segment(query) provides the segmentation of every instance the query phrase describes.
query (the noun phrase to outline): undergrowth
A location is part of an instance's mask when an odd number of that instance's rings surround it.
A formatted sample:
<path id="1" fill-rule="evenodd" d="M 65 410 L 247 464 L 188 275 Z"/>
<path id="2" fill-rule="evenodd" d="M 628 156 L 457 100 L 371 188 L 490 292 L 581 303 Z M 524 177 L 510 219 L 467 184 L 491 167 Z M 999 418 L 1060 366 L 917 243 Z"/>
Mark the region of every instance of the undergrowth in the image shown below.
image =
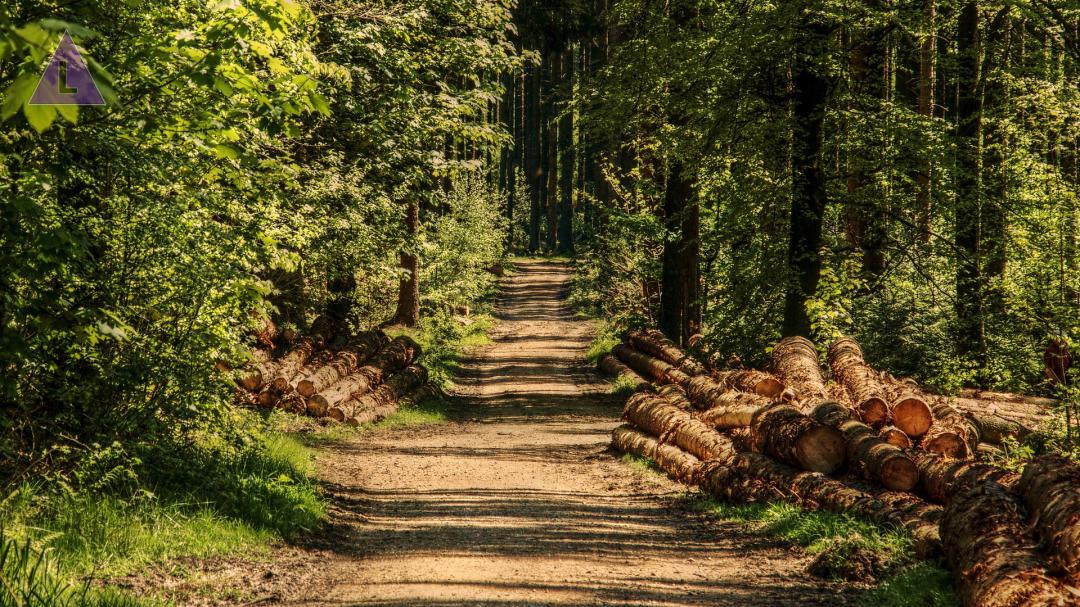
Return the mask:
<path id="1" fill-rule="evenodd" d="M 915 560 L 910 537 L 902 531 L 888 529 L 851 516 L 823 511 L 808 511 L 794 505 L 782 503 L 760 504 L 728 504 L 697 494 L 688 494 L 683 501 L 685 507 L 727 521 L 739 522 L 762 534 L 782 539 L 802 548 L 815 557 L 809 568 L 811 573 L 823 578 L 876 583 L 863 599 L 864 605 L 879 607 L 954 607 L 959 605 L 950 574 L 935 563 Z"/>
<path id="2" fill-rule="evenodd" d="M 311 450 L 296 439 L 280 432 L 253 412 L 234 411 L 235 418 L 213 432 L 195 431 L 138 443 L 131 447 L 90 445 L 77 468 L 16 486 L 0 503 L 5 540 L 4 583 L 0 585 L 0 605 L 134 605 L 130 599 L 106 590 L 78 589 L 90 579 L 106 580 L 184 557 L 202 558 L 242 553 L 250 555 L 267 554 L 271 543 L 313 528 L 325 515 L 325 505 L 312 479 L 313 467 Z M 28 596 L 38 593 L 53 598 L 21 602 L 13 597 L 11 587 Z"/>
<path id="3" fill-rule="evenodd" d="M 489 313 L 479 312 L 468 318 L 452 315 L 443 311 L 424 317 L 417 328 L 394 327 L 387 330 L 388 334 L 395 336 L 404 334 L 414 338 L 424 351 L 419 361 L 429 372 L 430 381 L 443 389 L 451 385 L 452 379 L 459 369 L 460 356 L 469 349 L 490 343 L 488 332 L 494 324 L 494 319 Z"/>

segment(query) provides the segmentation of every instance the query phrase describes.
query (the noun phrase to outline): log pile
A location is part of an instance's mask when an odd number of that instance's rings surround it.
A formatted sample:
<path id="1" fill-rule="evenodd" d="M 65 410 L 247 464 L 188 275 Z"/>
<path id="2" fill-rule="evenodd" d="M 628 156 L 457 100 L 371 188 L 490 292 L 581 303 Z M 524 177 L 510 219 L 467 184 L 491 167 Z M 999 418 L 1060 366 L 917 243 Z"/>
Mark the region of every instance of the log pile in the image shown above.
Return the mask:
<path id="1" fill-rule="evenodd" d="M 405 335 L 391 339 L 381 331 L 369 331 L 351 336 L 334 334 L 329 323 L 315 322 L 312 335 L 296 339 L 276 357 L 264 350 L 256 350 L 254 361 L 237 373 L 238 403 L 266 409 L 274 408 L 356 426 L 376 422 L 397 410 L 404 403 L 417 403 L 437 395 L 437 390 L 429 385 L 426 370 L 416 363 L 422 351 L 415 341 Z"/>
<path id="2" fill-rule="evenodd" d="M 1080 605 L 1080 504 L 1080 468 L 1062 458 L 1042 457 L 1028 464 L 1022 475 L 975 460 L 978 452 L 994 449 L 979 438 L 995 443 L 1030 432 L 1023 424 L 995 414 L 973 415 L 908 380 L 898 380 L 869 366 L 854 340 L 841 339 L 829 348 L 828 373 L 823 371 L 815 345 L 802 338 L 784 338 L 773 350 L 770 371 L 716 368 L 716 361 L 690 362 L 688 355 L 657 331 L 637 331 L 628 335 L 600 368 L 611 375 L 639 377 L 638 390 L 626 400 L 623 416 L 627 423 L 613 431 L 612 442 L 616 449 L 648 457 L 674 478 L 729 501 L 788 501 L 807 508 L 845 512 L 910 531 L 919 555 L 943 555 L 956 573 L 963 601 L 966 606 Z"/>

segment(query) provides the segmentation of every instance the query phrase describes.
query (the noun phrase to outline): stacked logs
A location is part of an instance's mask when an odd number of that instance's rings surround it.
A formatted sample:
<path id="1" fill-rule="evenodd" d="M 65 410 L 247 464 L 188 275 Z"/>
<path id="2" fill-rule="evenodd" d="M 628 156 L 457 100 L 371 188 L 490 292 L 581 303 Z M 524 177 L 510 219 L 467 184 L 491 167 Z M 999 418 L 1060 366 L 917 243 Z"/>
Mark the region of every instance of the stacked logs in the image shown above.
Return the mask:
<path id="1" fill-rule="evenodd" d="M 326 323 L 317 323 L 312 327 L 323 327 L 322 331 L 295 340 L 275 358 L 262 349 L 253 362 L 237 373 L 238 392 L 244 393 L 238 401 L 266 409 L 275 408 L 357 426 L 378 421 L 397 410 L 402 403 L 419 402 L 435 396 L 436 392 L 428 383 L 426 370 L 415 363 L 422 351 L 415 341 L 405 335 L 391 339 L 380 331 L 368 331 L 353 336 L 335 335 Z"/>
<path id="2" fill-rule="evenodd" d="M 965 605 L 1080 605 L 1080 536 L 1080 468 L 1061 458 L 1040 458 L 1027 465 L 1022 476 L 975 460 L 981 440 L 995 442 L 1030 431 L 1023 425 L 1000 416 L 966 414 L 947 399 L 873 369 L 854 340 L 842 339 L 831 345 L 826 356 L 828 374 L 823 372 L 816 346 L 802 338 L 785 338 L 773 348 L 770 370 L 722 369 L 696 361 L 656 331 L 635 331 L 598 364 L 605 373 L 630 379 L 637 390 L 626 401 L 623 417 L 629 423 L 614 430 L 613 445 L 619 450 L 649 457 L 678 481 L 697 486 L 721 499 L 745 501 L 789 501 L 807 508 L 846 512 L 909 530 L 921 555 L 943 554 L 955 571 Z"/>

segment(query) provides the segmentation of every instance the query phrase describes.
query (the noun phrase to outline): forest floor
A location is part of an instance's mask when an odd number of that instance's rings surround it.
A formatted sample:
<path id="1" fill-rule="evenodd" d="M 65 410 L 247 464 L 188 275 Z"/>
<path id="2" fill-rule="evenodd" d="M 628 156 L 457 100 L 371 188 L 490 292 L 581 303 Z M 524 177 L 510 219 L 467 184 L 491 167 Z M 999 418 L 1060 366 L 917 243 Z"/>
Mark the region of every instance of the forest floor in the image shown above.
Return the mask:
<path id="1" fill-rule="evenodd" d="M 724 523 L 681 507 L 684 487 L 661 476 L 629 466 L 607 450 L 611 431 L 619 423 L 620 405 L 583 357 L 593 335 L 593 324 L 575 317 L 566 302 L 570 269 L 559 261 L 522 260 L 504 282 L 492 344 L 473 351 L 462 364 L 447 423 L 358 434 L 319 448 L 318 469 L 331 504 L 329 524 L 298 544 L 280 548 L 269 561 L 210 565 L 207 577 L 229 578 L 247 603 L 299 606 L 381 605 L 480 605 L 504 607 L 523 605 L 730 605 L 752 606 L 841 605 L 858 600 L 844 586 L 815 579 L 804 572 L 811 557 L 736 523 Z"/>

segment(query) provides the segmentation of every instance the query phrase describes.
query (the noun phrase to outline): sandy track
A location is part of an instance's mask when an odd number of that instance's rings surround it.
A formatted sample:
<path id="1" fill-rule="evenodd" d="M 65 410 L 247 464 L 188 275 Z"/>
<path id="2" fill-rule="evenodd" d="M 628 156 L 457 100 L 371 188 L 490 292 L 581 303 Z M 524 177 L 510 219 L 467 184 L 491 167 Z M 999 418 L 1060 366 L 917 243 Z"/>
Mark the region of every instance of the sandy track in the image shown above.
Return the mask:
<path id="1" fill-rule="evenodd" d="M 584 364 L 583 355 L 591 336 L 591 324 L 572 317 L 564 302 L 569 277 L 567 268 L 555 262 L 519 262 L 516 274 L 505 281 L 494 342 L 465 362 L 451 424 L 366 435 L 325 450 L 319 463 L 334 505 L 331 526 L 312 540 L 285 576 L 292 582 L 277 589 L 278 604 L 297 606 L 381 605 L 424 606 L 475 605 L 732 605 L 777 606 L 845 604 L 837 589 L 803 574 L 806 558 L 765 539 L 678 510 L 674 503 L 682 488 L 656 475 L 637 473 L 606 452 L 610 430 L 618 424 L 619 406 Z"/>

